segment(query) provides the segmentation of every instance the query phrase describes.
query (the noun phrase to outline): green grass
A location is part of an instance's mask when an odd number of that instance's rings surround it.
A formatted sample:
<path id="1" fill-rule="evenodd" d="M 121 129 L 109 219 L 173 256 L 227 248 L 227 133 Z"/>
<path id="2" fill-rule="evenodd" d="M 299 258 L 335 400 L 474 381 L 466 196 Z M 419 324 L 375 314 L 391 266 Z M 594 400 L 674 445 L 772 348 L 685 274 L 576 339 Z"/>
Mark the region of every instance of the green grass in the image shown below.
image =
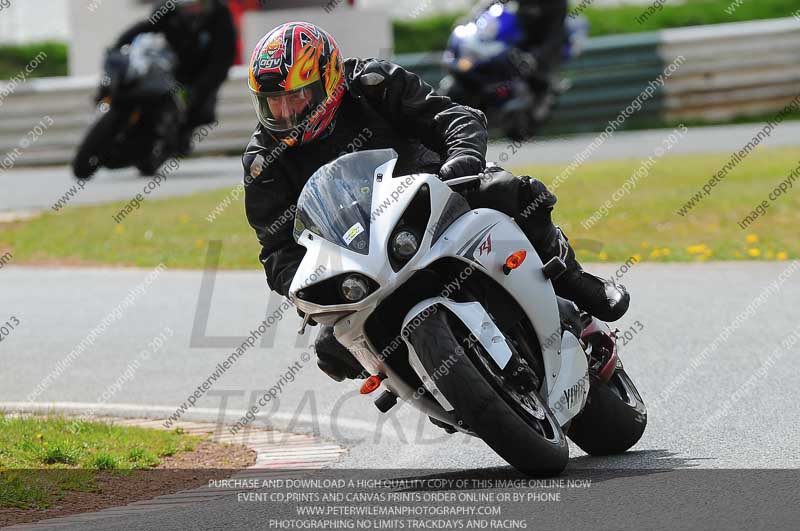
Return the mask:
<path id="1" fill-rule="evenodd" d="M 638 184 L 634 190 L 615 204 L 608 215 L 587 231 L 581 226 L 642 163 L 638 160 L 583 163 L 556 192 L 560 199 L 554 217 L 572 239 L 602 241 L 602 248 L 591 252 L 576 243 L 582 260 L 623 262 L 635 254 L 645 261 L 691 261 L 698 260 L 783 259 L 800 257 L 797 229 L 800 224 L 800 187 L 798 183 L 745 232 L 736 224 L 800 163 L 800 148 L 757 149 L 685 218 L 675 213 L 727 161 L 731 154 L 663 157 Z M 162 262 L 170 268 L 203 268 L 210 239 L 223 241 L 220 267 L 230 269 L 259 269 L 259 247 L 252 229 L 247 225 L 241 201 L 230 206 L 213 224 L 204 218 L 230 190 L 224 189 L 178 198 L 148 201 L 120 226 L 110 218 L 123 204 L 70 208 L 60 214 L 48 213 L 39 218 L 12 226 L 0 224 L 0 250 L 11 250 L 15 264 L 34 263 L 99 264 L 154 267 Z M 505 165 L 520 174 L 531 174 L 549 184 L 567 164 L 523 168 L 515 167 L 513 158 Z"/>
<path id="2" fill-rule="evenodd" d="M 799 6 L 796 0 L 745 0 L 730 15 L 724 10 L 732 5 L 733 0 L 688 0 L 684 3 L 670 5 L 671 1 L 663 5 L 663 9 L 652 14 L 645 20 L 642 16 L 648 5 L 626 5 L 604 8 L 589 8 L 584 13 L 591 24 L 590 35 L 596 36 L 639 32 L 681 27 L 786 17 L 792 16 Z"/>
<path id="3" fill-rule="evenodd" d="M 68 48 L 66 44 L 58 42 L 44 42 L 18 46 L 0 46 L 0 80 L 9 79 L 24 71 L 27 66 L 43 51 L 46 55 L 43 60 L 38 61 L 38 65 L 33 72 L 24 74 L 29 78 L 37 77 L 65 76 L 68 72 Z"/>
<path id="4" fill-rule="evenodd" d="M 260 248 L 245 218 L 242 201 L 232 204 L 213 224 L 204 219 L 230 190 L 218 190 L 176 199 L 148 199 L 139 210 L 134 212 L 118 225 L 111 217 L 124 207 L 125 202 L 93 207 L 70 208 L 57 214 L 51 212 L 35 220 L 11 227 L 0 225 L 0 251 L 5 247 L 12 249 L 15 263 L 45 263 L 56 260 L 79 264 L 100 264 L 153 267 L 162 262 L 169 267 L 203 268 L 210 240 L 223 241 L 221 267 L 235 269 L 260 267 L 257 259 Z"/>
<path id="5" fill-rule="evenodd" d="M 800 164 L 800 148 L 758 148 L 684 218 L 676 213 L 730 158 L 730 154 L 683 156 L 665 156 L 656 163 L 629 194 L 613 203 L 612 196 L 643 163 L 639 160 L 599 162 L 581 165 L 565 183 L 555 191 L 559 199 L 553 218 L 576 243 L 581 260 L 621 262 L 634 255 L 645 261 L 669 262 L 718 260 L 782 260 L 800 257 L 800 243 L 796 236 L 800 218 L 800 190 L 797 180 L 793 189 L 772 203 L 766 214 L 743 231 L 737 224 Z M 531 174 L 548 184 L 563 171 L 564 165 L 531 168 Z M 612 200 L 610 213 L 587 230 L 581 224 L 593 215 L 606 200 Z M 602 249 L 593 248 L 601 244 L 580 245 L 582 239 L 601 243 Z"/>
<path id="6" fill-rule="evenodd" d="M 58 417 L 37 417 L 11 418 L 0 413 L 0 508 L 46 508 L 59 499 L 68 491 L 95 492 L 97 488 L 95 481 L 96 471 L 148 469 L 160 465 L 160 458 L 180 452 L 193 450 L 199 439 L 174 432 L 128 427 L 118 427 L 102 423 L 78 422 Z"/>
<path id="7" fill-rule="evenodd" d="M 645 5 L 626 5 L 610 7 L 589 7 L 581 13 L 589 19 L 591 36 L 600 36 L 660 30 L 670 28 L 785 17 L 789 17 L 800 8 L 796 0 L 745 0 L 731 15 L 724 11 L 734 0 L 689 0 L 685 3 L 672 5 L 671 1 L 664 5 L 662 10 L 654 13 L 641 23 L 637 21 L 649 6 Z M 414 20 L 394 21 L 395 48 L 397 53 L 411 53 L 444 50 L 453 25 L 464 13 L 455 13 Z M 577 6 L 580 2 L 574 1 L 571 6 Z"/>
<path id="8" fill-rule="evenodd" d="M 399 54 L 434 51 L 441 51 L 445 49 L 452 29 L 456 22 L 463 14 L 449 14 L 423 18 L 415 20 L 398 20 L 393 23 L 394 29 L 395 53 Z"/>

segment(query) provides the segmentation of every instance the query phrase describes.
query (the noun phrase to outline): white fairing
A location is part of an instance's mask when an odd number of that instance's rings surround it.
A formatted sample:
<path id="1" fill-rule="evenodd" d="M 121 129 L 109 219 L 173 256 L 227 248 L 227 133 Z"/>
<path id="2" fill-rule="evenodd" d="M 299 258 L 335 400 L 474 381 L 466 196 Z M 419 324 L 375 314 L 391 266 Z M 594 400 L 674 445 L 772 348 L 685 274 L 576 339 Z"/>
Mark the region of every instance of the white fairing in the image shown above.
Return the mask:
<path id="1" fill-rule="evenodd" d="M 529 318 L 538 336 L 547 375 L 541 392 L 562 425 L 579 412 L 584 405 L 586 392 L 576 394 L 577 387 L 588 381 L 586 356 L 579 344 L 565 340 L 563 349 L 559 314 L 553 288 L 542 272 L 542 263 L 529 241 L 511 218 L 496 211 L 481 208 L 464 214 L 449 226 L 431 247 L 432 241 L 446 204 L 453 192 L 434 175 L 422 174 L 392 179 L 396 153 L 386 149 L 387 162 L 375 170 L 368 254 L 361 254 L 316 236 L 306 229 L 299 235 L 298 242 L 308 249 L 291 284 L 290 295 L 299 309 L 323 323 L 334 324 L 334 334 L 370 373 L 386 375 L 383 385 L 402 399 L 407 400 L 427 414 L 446 422 L 453 421 L 448 412 L 453 409 L 436 389 L 435 384 L 412 353 L 411 365 L 430 392 L 437 398 L 435 402 L 399 378 L 368 339 L 364 329 L 366 321 L 377 306 L 416 272 L 443 258 L 459 259 L 490 276 L 514 298 Z M 430 221 L 419 245 L 420 251 L 396 273 L 386 257 L 389 239 L 409 203 L 424 184 L 429 187 L 431 203 Z M 407 314 L 404 327 L 426 308 L 436 304 L 443 304 L 462 320 L 501 367 L 507 363 L 511 353 L 499 330 L 479 303 L 459 304 L 447 299 L 447 287 L 441 296 L 421 302 Z M 301 299 L 297 295 L 303 288 L 343 274 L 357 272 L 374 280 L 379 287 L 358 303 L 323 306 Z M 525 250 L 527 255 L 523 263 L 507 276 L 502 267 L 510 253 Z M 569 407 L 557 406 L 565 391 L 571 392 Z M 408 345 L 410 355 L 414 350 Z"/>
<path id="2" fill-rule="evenodd" d="M 509 47 L 502 42 L 496 41 L 488 41 L 482 40 L 477 34 L 466 38 L 462 41 L 461 48 L 462 54 L 473 58 L 478 61 L 486 61 L 497 56 Z"/>
<path id="3" fill-rule="evenodd" d="M 586 356 L 577 338 L 570 332 L 564 332 L 562 339 L 562 348 L 561 357 L 563 361 L 561 369 L 548 397 L 548 403 L 556 418 L 562 425 L 579 413 L 585 404 L 589 389 L 588 364 Z"/>
<path id="4" fill-rule="evenodd" d="M 138 79 L 147 75 L 150 68 L 157 66 L 164 71 L 173 71 L 175 62 L 175 55 L 164 36 L 157 33 L 145 33 L 136 37 L 131 44 L 129 50 L 130 56 L 128 70 L 126 76 L 128 80 Z"/>

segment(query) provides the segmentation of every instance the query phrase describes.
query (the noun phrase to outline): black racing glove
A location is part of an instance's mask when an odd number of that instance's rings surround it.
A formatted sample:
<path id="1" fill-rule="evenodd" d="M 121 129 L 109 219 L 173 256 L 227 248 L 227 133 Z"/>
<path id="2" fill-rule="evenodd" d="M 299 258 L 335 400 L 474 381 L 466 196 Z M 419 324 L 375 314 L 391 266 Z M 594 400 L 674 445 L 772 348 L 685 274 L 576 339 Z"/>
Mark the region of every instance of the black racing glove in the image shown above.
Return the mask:
<path id="1" fill-rule="evenodd" d="M 484 163 L 476 157 L 471 155 L 460 155 L 448 161 L 440 168 L 439 174 L 441 181 L 446 181 L 462 177 L 480 175 L 484 170 Z M 477 178 L 475 180 L 459 185 L 454 189 L 460 193 L 466 193 L 474 191 L 479 188 L 481 180 Z"/>

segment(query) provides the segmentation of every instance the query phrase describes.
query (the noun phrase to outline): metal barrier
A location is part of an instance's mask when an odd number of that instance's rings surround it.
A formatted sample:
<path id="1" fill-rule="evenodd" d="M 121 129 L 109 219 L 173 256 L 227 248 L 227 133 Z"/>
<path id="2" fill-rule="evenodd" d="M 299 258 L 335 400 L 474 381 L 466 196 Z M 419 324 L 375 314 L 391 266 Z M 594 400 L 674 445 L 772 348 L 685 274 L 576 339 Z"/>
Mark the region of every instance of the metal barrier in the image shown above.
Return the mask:
<path id="1" fill-rule="evenodd" d="M 724 120 L 747 114 L 761 114 L 779 109 L 800 93 L 800 22 L 792 18 L 668 30 L 659 32 L 595 38 L 588 41 L 582 56 L 565 68 L 565 76 L 573 81 L 573 89 L 563 96 L 554 116 L 551 129 L 561 132 L 602 129 L 671 63 L 681 56 L 686 58 L 652 98 L 648 99 L 629 121 L 651 123 L 679 120 Z M 98 83 L 95 78 L 31 79 L 15 86 L 13 92 L 0 101 L 0 155 L 18 165 L 60 164 L 69 161 L 89 122 L 92 110 L 91 97 Z M 195 149 L 198 154 L 242 153 L 257 122 L 246 86 L 246 71 L 241 67 L 235 67 L 221 92 L 218 109 L 219 125 Z M 398 56 L 395 61 L 415 71 L 430 83 L 437 84 L 441 76 L 440 53 Z M 38 138 L 32 131 L 47 115 L 52 122 Z M 10 92 L 0 86 L 0 95 Z"/>

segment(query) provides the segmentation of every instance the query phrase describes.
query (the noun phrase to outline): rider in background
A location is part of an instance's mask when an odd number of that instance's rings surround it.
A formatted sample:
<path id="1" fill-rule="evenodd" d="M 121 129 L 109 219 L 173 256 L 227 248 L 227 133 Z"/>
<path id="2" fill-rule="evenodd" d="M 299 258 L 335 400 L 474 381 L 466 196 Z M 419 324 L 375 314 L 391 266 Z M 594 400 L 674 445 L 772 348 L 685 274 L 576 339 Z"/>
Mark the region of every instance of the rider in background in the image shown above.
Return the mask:
<path id="1" fill-rule="evenodd" d="M 566 30 L 567 0 L 517 0 L 520 7 L 518 14 L 526 37 L 521 46 L 523 50 L 531 54 L 536 61 L 539 68 L 544 75 L 549 75 L 557 69 L 561 61 L 563 48 L 567 38 Z"/>
<path id="2" fill-rule="evenodd" d="M 525 76 L 534 94 L 541 94 L 548 89 L 553 76 L 557 71 L 561 61 L 563 47 L 567 40 L 566 19 L 568 8 L 567 0 L 483 0 L 476 5 L 472 12 L 473 17 L 478 15 L 495 3 L 514 4 L 518 6 L 517 14 L 524 39 L 520 44 L 516 59 L 515 70 Z"/>
<path id="3" fill-rule="evenodd" d="M 225 0 L 164 0 L 157 4 L 149 18 L 136 24 L 123 33 L 115 44 L 116 49 L 129 44 L 139 35 L 145 33 L 162 33 L 178 57 L 176 79 L 185 90 L 188 101 L 186 119 L 182 126 L 179 150 L 182 155 L 188 154 L 191 149 L 191 135 L 194 128 L 214 122 L 217 96 L 220 87 L 227 78 L 229 69 L 236 59 L 237 32 L 229 9 Z"/>
<path id="4" fill-rule="evenodd" d="M 246 213 L 262 247 L 260 256 L 270 288 L 285 297 L 306 250 L 293 239 L 293 218 L 298 198 L 306 182 L 322 166 L 351 151 L 393 148 L 399 155 L 395 176 L 435 172 L 443 181 L 466 176 L 475 176 L 485 171 L 488 134 L 484 113 L 440 96 L 417 75 L 385 60 L 351 58 L 344 60 L 333 38 L 324 30 L 310 23 L 292 22 L 270 31 L 257 45 L 249 62 L 249 85 L 259 122 L 243 157 Z M 550 219 L 556 198 L 541 181 L 528 177 L 519 177 L 494 166 L 482 177 L 458 188 L 472 208 L 493 208 L 514 218 L 545 262 L 558 255 L 566 262 L 567 270 L 552 282 L 557 294 L 576 303 L 580 308 L 604 321 L 618 320 L 628 308 L 629 298 L 625 288 L 582 271 L 566 238 Z M 338 381 L 356 377 L 362 370 L 358 362 L 335 338 L 331 327 L 323 327 L 316 341 L 319 368 Z"/>

